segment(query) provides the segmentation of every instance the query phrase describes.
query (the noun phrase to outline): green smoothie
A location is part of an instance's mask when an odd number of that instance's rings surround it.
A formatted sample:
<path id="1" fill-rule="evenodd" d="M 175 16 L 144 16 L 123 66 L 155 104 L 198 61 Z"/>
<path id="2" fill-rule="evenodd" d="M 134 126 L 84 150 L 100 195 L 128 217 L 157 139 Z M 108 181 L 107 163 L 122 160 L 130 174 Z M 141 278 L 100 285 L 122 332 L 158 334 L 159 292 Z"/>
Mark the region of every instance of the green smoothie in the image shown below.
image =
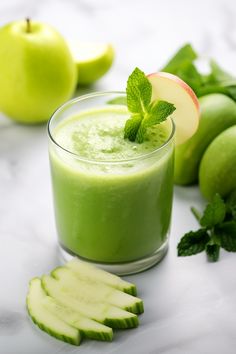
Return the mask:
<path id="1" fill-rule="evenodd" d="M 112 105 L 101 108 L 84 111 L 63 120 L 52 132 L 53 139 L 59 146 L 55 144 L 50 145 L 50 158 L 57 229 L 60 243 L 63 248 L 70 253 L 92 261 L 108 263 L 118 263 L 135 261 L 151 255 L 166 242 L 170 225 L 172 198 L 173 174 L 173 141 L 163 146 L 171 134 L 171 126 L 170 122 L 149 128 L 145 141 L 141 144 L 124 140 L 124 127 L 129 115 L 125 106 Z"/>

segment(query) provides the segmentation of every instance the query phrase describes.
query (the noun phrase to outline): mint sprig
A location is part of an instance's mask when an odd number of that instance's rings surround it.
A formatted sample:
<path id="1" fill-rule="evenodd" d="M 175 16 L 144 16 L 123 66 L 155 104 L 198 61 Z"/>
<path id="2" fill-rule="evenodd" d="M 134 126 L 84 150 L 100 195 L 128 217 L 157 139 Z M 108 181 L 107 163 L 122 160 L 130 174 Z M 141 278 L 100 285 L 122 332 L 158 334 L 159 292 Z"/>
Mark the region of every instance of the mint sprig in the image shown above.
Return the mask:
<path id="1" fill-rule="evenodd" d="M 130 118 L 126 121 L 124 132 L 124 138 L 127 139 L 141 143 L 145 140 L 146 132 L 149 127 L 154 125 L 159 124 L 164 121 L 174 112 L 175 108 L 173 104 L 163 100 L 151 102 L 152 92 L 152 88 L 151 84 L 145 74 L 139 68 L 135 68 L 135 69 L 129 77 L 127 83 L 126 94 L 127 92 L 127 104 L 128 110 L 132 113 Z"/>
<path id="2" fill-rule="evenodd" d="M 201 252 L 205 250 L 209 260 L 214 262 L 219 259 L 220 247 L 230 252 L 236 252 L 236 221 L 235 217 L 236 203 L 236 191 L 234 191 L 225 202 L 217 193 L 210 204 L 207 205 L 202 215 L 201 215 L 199 211 L 192 207 L 191 210 L 198 221 L 201 227 L 199 230 L 188 232 L 183 236 L 177 246 L 178 256 L 190 256 Z"/>

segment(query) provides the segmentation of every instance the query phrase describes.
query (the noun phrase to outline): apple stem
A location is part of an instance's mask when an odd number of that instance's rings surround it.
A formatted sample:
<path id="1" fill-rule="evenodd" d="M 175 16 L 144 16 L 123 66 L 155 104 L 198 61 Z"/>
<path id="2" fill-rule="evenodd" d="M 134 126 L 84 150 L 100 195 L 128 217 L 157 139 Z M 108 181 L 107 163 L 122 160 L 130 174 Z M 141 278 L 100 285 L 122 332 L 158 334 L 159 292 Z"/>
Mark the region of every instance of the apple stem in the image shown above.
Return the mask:
<path id="1" fill-rule="evenodd" d="M 26 18 L 26 32 L 29 33 L 31 32 L 31 23 L 30 18 Z"/>

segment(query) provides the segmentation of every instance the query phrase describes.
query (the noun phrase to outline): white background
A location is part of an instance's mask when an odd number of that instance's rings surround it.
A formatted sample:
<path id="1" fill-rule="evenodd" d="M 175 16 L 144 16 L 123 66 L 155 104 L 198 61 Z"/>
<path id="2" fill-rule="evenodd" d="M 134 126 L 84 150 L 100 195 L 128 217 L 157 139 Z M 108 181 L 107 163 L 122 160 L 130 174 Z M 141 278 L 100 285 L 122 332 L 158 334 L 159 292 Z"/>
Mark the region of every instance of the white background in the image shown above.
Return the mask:
<path id="1" fill-rule="evenodd" d="M 88 353 L 93 354 L 121 353 L 128 354 L 234 354 L 236 350 L 236 279 L 235 275 L 236 263 L 236 255 L 222 252 L 219 263 L 208 263 L 204 254 L 187 258 L 176 258 L 176 244 L 183 233 L 198 227 L 188 208 L 193 204 L 201 208 L 204 204 L 197 187 L 175 189 L 172 228 L 169 253 L 162 263 L 148 271 L 126 278 L 136 283 L 145 304 L 145 312 L 140 318 L 140 328 L 133 330 L 116 332 L 113 343 L 104 343 L 85 340 L 79 348 L 57 341 L 37 329 L 28 318 L 25 308 L 25 300 L 29 279 L 47 272 L 60 263 L 56 245 L 56 236 L 53 213 L 47 150 L 46 126 L 31 127 L 16 125 L 1 114 L 0 119 L 0 334 L 0 354 Z M 203 56 L 212 56 L 228 69 L 236 74 L 236 6 L 234 1 L 204 0 L 194 1 L 116 0 L 58 0 L 43 0 L 39 1 L 21 0 L 0 1 L 0 25 L 30 16 L 34 19 L 51 23 L 68 38 L 83 40 L 111 41 L 116 49 L 116 61 L 110 73 L 94 86 L 90 91 L 124 89 L 127 77 L 136 65 L 148 73 L 159 69 L 180 45 L 190 41 Z"/>

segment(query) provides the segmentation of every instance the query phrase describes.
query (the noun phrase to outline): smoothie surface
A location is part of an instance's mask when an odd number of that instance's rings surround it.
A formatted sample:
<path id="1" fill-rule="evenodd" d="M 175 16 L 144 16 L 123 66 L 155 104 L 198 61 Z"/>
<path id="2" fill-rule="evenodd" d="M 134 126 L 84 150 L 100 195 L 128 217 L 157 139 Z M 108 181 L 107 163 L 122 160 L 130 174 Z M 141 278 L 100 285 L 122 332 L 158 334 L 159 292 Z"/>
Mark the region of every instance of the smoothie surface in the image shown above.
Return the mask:
<path id="1" fill-rule="evenodd" d="M 82 158 L 99 161 L 113 161 L 126 160 L 139 157 L 155 150 L 166 142 L 170 134 L 170 127 L 166 124 L 161 124 L 150 127 L 147 133 L 145 141 L 141 144 L 124 139 L 124 128 L 126 120 L 130 117 L 130 113 L 128 112 L 126 107 L 118 106 L 114 106 L 97 109 L 93 109 L 71 116 L 58 125 L 53 134 L 54 139 L 60 146 Z"/>

